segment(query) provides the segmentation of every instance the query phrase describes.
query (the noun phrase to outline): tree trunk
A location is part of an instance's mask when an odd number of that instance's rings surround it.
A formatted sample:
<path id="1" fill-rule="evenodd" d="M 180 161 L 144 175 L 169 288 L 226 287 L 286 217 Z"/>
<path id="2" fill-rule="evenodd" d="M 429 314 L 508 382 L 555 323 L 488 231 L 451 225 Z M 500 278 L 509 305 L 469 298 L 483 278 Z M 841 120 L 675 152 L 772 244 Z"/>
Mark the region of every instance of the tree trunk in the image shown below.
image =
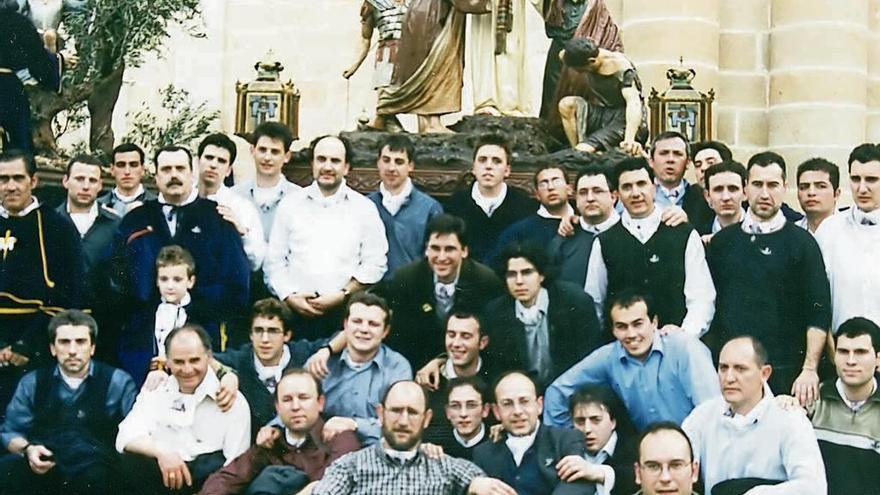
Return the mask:
<path id="1" fill-rule="evenodd" d="M 120 93 L 125 67 L 122 65 L 100 80 L 95 86 L 91 95 L 88 99 L 88 107 L 91 119 L 90 136 L 90 149 L 94 152 L 100 151 L 109 156 L 114 144 L 114 136 L 112 128 L 112 116 Z"/>

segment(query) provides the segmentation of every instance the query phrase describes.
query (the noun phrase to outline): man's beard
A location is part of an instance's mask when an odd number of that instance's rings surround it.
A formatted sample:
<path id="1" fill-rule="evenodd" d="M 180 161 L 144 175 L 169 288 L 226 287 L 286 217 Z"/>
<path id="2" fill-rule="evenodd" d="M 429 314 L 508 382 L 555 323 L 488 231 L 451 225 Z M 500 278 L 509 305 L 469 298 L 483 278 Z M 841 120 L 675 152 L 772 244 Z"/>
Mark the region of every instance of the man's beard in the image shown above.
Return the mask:
<path id="1" fill-rule="evenodd" d="M 390 448 L 400 451 L 409 451 L 421 442 L 421 431 L 412 433 L 408 440 L 404 441 L 399 441 L 395 438 L 394 431 L 384 426 L 382 427 L 383 437 Z"/>

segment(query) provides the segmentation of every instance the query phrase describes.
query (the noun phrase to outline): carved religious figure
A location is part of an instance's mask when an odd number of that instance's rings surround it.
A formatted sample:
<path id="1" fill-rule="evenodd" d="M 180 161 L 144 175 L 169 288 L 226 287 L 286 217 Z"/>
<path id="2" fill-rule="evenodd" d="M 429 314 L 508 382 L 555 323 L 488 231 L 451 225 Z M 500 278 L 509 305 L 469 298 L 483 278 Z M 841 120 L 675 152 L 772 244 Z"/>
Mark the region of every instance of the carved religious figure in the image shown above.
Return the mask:
<path id="1" fill-rule="evenodd" d="M 343 72 L 343 77 L 348 79 L 359 69 L 369 52 L 374 31 L 378 31 L 378 41 L 376 49 L 373 77 L 374 89 L 379 90 L 388 86 L 391 82 L 398 51 L 402 28 L 407 9 L 407 0 L 365 0 L 360 10 L 361 22 L 361 40 L 357 56 L 353 64 Z M 376 129 L 394 131 L 403 130 L 395 115 L 383 115 L 377 114 L 374 120 L 368 126 Z"/>
<path id="2" fill-rule="evenodd" d="M 604 151 L 619 146 L 627 153 L 639 156 L 643 151 L 643 146 L 648 134 L 645 116 L 645 107 L 641 92 L 641 84 L 634 65 L 621 53 L 600 49 L 592 39 L 577 38 L 567 41 L 560 55 L 565 66 L 586 76 L 588 83 L 585 91 L 578 95 L 563 97 L 559 103 L 559 112 L 567 140 L 574 149 L 587 152 Z"/>
<path id="3" fill-rule="evenodd" d="M 441 115 L 457 112 L 461 109 L 461 93 L 463 81 L 465 18 L 466 13 L 489 13 L 489 4 L 484 0 L 412 0 L 403 24 L 399 47 L 391 85 L 379 90 L 377 114 L 383 118 L 402 113 L 414 113 L 418 115 L 420 133 L 441 132 L 451 132 L 440 122 Z"/>

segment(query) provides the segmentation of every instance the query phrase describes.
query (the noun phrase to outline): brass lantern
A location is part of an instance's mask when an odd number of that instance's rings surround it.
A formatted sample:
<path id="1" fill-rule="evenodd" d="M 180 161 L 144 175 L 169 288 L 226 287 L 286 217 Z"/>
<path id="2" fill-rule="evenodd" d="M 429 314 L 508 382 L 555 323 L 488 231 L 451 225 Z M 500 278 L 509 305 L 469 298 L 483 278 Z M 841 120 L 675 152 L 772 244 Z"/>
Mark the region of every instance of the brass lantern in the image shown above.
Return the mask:
<path id="1" fill-rule="evenodd" d="M 288 127 L 293 135 L 294 139 L 298 138 L 300 92 L 290 79 L 286 82 L 281 82 L 281 73 L 284 69 L 283 65 L 275 59 L 274 53 L 270 50 L 262 61 L 256 63 L 255 68 L 257 75 L 256 80 L 249 82 L 236 81 L 236 92 L 237 98 L 235 120 L 235 134 L 247 138 L 257 126 L 265 122 L 279 122 Z"/>
<path id="2" fill-rule="evenodd" d="M 712 104 L 715 98 L 714 89 L 710 89 L 708 94 L 702 93 L 694 89 L 691 84 L 697 72 L 692 68 L 683 67 L 683 60 L 680 60 L 680 67 L 670 68 L 665 75 L 669 81 L 669 86 L 662 94 L 658 94 L 656 89 L 652 88 L 648 103 L 650 112 L 649 125 L 651 135 L 655 136 L 666 131 L 678 131 L 687 137 L 691 143 L 712 139 Z"/>

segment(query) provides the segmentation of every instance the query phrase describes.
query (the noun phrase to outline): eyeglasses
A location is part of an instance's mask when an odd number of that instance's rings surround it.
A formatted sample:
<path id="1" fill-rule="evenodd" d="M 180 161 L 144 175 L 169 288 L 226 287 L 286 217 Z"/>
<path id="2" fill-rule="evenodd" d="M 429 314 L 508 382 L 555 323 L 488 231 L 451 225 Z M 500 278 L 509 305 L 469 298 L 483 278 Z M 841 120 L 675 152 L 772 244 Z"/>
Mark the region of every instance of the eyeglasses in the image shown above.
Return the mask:
<path id="1" fill-rule="evenodd" d="M 639 464 L 641 469 L 649 474 L 656 475 L 661 474 L 664 468 L 668 470 L 671 473 L 681 474 L 691 467 L 691 463 L 683 460 L 675 460 L 668 463 L 651 462 L 651 461 Z"/>
<path id="2" fill-rule="evenodd" d="M 274 337 L 282 335 L 284 332 L 284 330 L 280 328 L 253 328 L 250 333 L 256 336 L 265 336 Z"/>
<path id="3" fill-rule="evenodd" d="M 537 183 L 537 188 L 541 190 L 545 190 L 551 187 L 561 187 L 566 185 L 566 180 L 561 177 L 554 177 L 554 178 L 542 180 Z"/>

